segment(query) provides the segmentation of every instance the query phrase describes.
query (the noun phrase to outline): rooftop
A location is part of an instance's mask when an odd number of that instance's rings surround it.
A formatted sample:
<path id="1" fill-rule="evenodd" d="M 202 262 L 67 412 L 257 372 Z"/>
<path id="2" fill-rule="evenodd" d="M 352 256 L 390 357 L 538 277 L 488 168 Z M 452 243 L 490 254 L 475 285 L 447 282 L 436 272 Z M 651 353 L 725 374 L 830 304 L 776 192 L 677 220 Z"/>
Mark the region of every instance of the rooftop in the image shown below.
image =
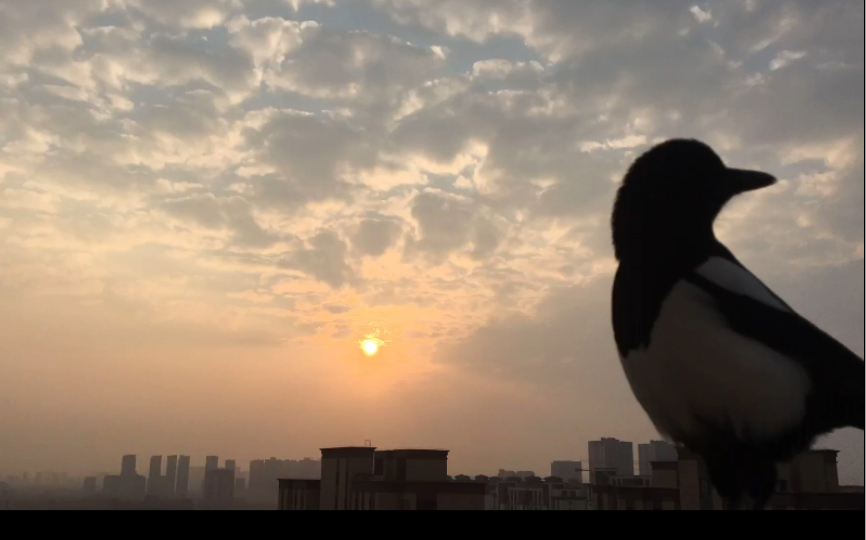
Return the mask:
<path id="1" fill-rule="evenodd" d="M 394 449 L 392 450 L 382 450 L 375 452 L 376 457 L 388 458 L 399 457 L 419 459 L 447 459 L 450 450 L 428 449 Z"/>
<path id="2" fill-rule="evenodd" d="M 375 447 L 368 447 L 364 446 L 360 447 L 356 446 L 346 447 L 322 448 L 320 450 L 323 458 L 342 458 L 365 457 L 372 457 L 372 456 L 376 449 Z"/>

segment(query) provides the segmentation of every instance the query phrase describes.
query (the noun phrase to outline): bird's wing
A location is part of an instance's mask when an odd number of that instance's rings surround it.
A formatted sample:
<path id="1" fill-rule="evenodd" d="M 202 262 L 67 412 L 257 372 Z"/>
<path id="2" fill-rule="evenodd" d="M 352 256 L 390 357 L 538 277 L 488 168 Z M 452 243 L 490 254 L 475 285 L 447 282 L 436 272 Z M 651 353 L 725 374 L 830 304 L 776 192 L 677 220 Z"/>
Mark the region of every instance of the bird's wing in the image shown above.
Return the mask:
<path id="1" fill-rule="evenodd" d="M 712 257 L 703 265 L 692 272 L 686 279 L 712 296 L 716 308 L 723 316 L 732 330 L 760 342 L 802 365 L 809 374 L 813 384 L 816 410 L 816 430 L 829 430 L 850 426 L 862 428 L 864 413 L 864 362 L 849 349 L 794 311 L 758 279 L 736 261 L 721 257 Z"/>

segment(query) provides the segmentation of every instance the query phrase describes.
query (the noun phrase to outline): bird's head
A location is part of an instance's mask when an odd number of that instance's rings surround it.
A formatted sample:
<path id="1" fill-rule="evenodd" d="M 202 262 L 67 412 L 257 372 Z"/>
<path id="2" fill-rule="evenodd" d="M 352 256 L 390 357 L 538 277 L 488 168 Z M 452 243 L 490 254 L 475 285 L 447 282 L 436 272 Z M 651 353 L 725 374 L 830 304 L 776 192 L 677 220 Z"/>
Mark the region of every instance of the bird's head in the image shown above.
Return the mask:
<path id="1" fill-rule="evenodd" d="M 651 148 L 634 162 L 627 173 L 618 192 L 613 214 L 614 245 L 617 258 L 621 259 L 637 249 L 661 241 L 668 241 L 679 244 L 712 236 L 713 223 L 724 206 L 737 195 L 771 186 L 776 183 L 776 179 L 767 173 L 729 168 L 709 146 L 697 140 L 673 139 Z"/>

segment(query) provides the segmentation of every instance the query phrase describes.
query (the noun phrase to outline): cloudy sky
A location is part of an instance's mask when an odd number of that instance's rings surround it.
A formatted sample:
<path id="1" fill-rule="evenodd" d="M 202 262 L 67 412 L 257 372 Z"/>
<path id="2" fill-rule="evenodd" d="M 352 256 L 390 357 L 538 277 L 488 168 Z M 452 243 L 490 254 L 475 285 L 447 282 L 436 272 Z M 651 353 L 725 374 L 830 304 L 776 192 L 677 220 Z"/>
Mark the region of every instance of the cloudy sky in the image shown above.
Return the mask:
<path id="1" fill-rule="evenodd" d="M 493 473 L 501 467 L 545 471 L 551 460 L 586 458 L 586 441 L 606 435 L 641 442 L 657 436 L 631 394 L 615 353 L 609 319 L 609 293 L 614 269 L 608 223 L 614 189 L 629 162 L 655 142 L 671 137 L 698 137 L 713 145 L 730 165 L 765 169 L 783 179 L 777 187 L 736 200 L 717 225 L 720 237 L 773 288 L 810 318 L 862 355 L 864 348 L 864 6 L 858 0 L 735 0 L 692 3 L 669 0 L 224 0 L 0 0 L 0 473 L 51 469 L 81 472 L 117 469 L 121 453 L 192 454 L 195 466 L 208 452 L 239 459 L 317 456 L 321 446 L 363 444 L 451 449 L 451 473 Z M 843 481 L 863 483 L 863 433 L 845 431 L 823 443 L 841 450 Z M 365 339 L 379 340 L 379 354 L 367 358 L 358 344 Z"/>

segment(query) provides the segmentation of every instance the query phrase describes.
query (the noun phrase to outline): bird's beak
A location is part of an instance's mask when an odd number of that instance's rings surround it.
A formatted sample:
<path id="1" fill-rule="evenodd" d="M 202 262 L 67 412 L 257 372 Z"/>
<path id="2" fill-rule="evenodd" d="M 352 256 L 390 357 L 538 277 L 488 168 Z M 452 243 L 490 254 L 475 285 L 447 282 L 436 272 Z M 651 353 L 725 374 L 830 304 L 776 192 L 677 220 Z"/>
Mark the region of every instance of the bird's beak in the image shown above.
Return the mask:
<path id="1" fill-rule="evenodd" d="M 737 169 L 728 169 L 727 174 L 727 181 L 735 195 L 738 194 L 770 187 L 777 183 L 777 179 L 773 176 L 767 173 L 756 171 Z"/>

